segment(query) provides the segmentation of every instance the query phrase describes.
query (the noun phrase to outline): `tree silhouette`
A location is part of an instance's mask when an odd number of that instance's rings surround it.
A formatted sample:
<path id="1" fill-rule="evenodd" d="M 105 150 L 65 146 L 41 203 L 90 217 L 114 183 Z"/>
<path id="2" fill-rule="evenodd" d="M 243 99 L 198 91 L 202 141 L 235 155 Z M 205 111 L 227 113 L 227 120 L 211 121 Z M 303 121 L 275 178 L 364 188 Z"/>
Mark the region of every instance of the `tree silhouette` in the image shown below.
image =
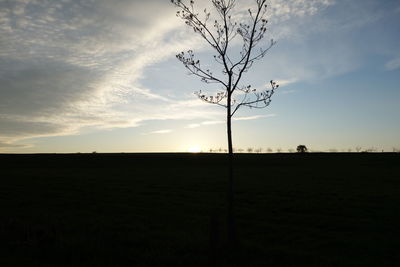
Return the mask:
<path id="1" fill-rule="evenodd" d="M 170 0 L 180 10 L 175 14 L 180 18 L 208 43 L 214 51 L 213 59 L 221 69 L 221 73 L 215 73 L 203 65 L 195 56 L 193 50 L 179 53 L 177 57 L 189 71 L 189 73 L 198 77 L 207 84 L 214 83 L 219 85 L 220 89 L 213 95 L 207 95 L 200 91 L 195 94 L 204 102 L 221 106 L 226 108 L 226 115 L 228 150 L 228 173 L 229 177 L 228 190 L 228 235 L 230 246 L 235 242 L 235 228 L 233 212 L 233 201 L 234 197 L 233 184 L 233 154 L 231 122 L 234 115 L 240 107 L 265 108 L 270 104 L 272 95 L 278 86 L 272 79 L 270 83 L 270 88 L 255 89 L 250 85 L 241 83 L 242 78 L 249 70 L 255 61 L 261 60 L 275 43 L 272 39 L 265 44 L 264 40 L 268 22 L 266 18 L 267 7 L 266 0 L 254 0 L 254 9 L 247 9 L 248 18 L 241 22 L 234 22 L 232 14 L 236 4 L 236 0 L 210 0 L 216 14 L 215 18 L 206 8 L 201 13 L 195 9 L 193 0 L 186 3 L 180 0 Z M 238 55 L 234 53 L 238 42 L 242 44 Z"/>
<path id="2" fill-rule="evenodd" d="M 302 153 L 304 153 L 308 151 L 307 147 L 304 145 L 298 145 L 297 148 L 297 152 Z"/>

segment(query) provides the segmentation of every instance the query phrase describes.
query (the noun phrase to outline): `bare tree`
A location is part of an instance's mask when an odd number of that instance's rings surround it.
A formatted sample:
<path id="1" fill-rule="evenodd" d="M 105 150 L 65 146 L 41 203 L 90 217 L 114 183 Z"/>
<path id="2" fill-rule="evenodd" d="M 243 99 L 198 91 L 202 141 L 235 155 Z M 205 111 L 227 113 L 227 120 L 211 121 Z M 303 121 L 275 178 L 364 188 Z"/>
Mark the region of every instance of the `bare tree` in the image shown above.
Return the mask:
<path id="1" fill-rule="evenodd" d="M 278 86 L 272 79 L 269 88 L 254 89 L 251 85 L 241 83 L 243 77 L 249 70 L 255 62 L 263 58 L 269 50 L 275 43 L 272 39 L 265 44 L 264 39 L 268 22 L 266 18 L 267 7 L 266 0 L 254 0 L 254 9 L 248 9 L 248 18 L 244 21 L 238 23 L 233 21 L 233 11 L 236 5 L 236 0 L 210 0 L 216 14 L 212 14 L 206 9 L 199 13 L 195 8 L 193 0 L 186 2 L 179 0 L 170 0 L 179 10 L 176 15 L 180 18 L 208 43 L 214 52 L 213 59 L 221 68 L 221 72 L 215 73 L 203 65 L 195 56 L 193 50 L 179 53 L 177 57 L 189 71 L 189 73 L 198 77 L 204 82 L 218 84 L 220 89 L 213 95 L 207 95 L 200 91 L 195 94 L 204 102 L 225 107 L 226 115 L 228 150 L 228 174 L 229 178 L 228 189 L 228 233 L 230 244 L 234 243 L 235 235 L 233 209 L 234 192 L 233 187 L 233 163 L 232 128 L 231 120 L 240 107 L 259 108 L 265 108 L 270 104 L 272 95 Z M 237 39 L 242 43 L 239 55 L 234 53 Z"/>

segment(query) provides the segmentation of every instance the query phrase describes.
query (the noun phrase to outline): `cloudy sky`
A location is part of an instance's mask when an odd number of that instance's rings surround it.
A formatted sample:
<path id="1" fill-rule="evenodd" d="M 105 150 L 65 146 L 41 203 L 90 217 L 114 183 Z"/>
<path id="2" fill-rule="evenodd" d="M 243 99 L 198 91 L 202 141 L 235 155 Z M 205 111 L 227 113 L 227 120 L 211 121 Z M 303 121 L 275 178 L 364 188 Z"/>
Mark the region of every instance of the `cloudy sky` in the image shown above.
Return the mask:
<path id="1" fill-rule="evenodd" d="M 174 56 L 181 51 L 192 49 L 208 64 L 212 62 L 212 51 L 175 14 L 176 10 L 169 0 L 0 0 L 0 152 L 134 152 L 207 150 L 226 147 L 224 108 L 201 102 L 193 93 L 200 89 L 219 90 L 212 86 L 206 87 L 194 77 L 188 75 L 184 67 Z M 287 150 L 303 143 L 313 151 L 336 149 L 341 151 L 358 147 L 392 151 L 393 147 L 400 148 L 400 2 L 396 0 L 270 0 L 268 37 L 278 41 L 261 62 L 257 63 L 244 79 L 256 87 L 265 87 L 272 78 L 282 85 L 268 108 L 260 110 L 241 109 L 235 116 L 233 127 L 235 148 L 257 147 Z M 237 13 L 252 6 L 252 0 L 238 0 Z M 200 8 L 206 6 L 208 1 L 196 1 Z"/>

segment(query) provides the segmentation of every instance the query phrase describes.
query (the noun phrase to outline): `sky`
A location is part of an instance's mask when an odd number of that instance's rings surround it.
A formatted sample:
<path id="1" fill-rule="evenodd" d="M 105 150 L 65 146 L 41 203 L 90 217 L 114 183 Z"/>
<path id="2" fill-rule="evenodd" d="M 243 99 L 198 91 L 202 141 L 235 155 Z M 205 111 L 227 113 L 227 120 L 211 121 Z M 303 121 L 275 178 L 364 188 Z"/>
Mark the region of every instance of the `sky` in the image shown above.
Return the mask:
<path id="1" fill-rule="evenodd" d="M 192 48 L 206 65 L 212 63 L 213 50 L 174 14 L 178 10 L 167 0 L 58 0 L 0 0 L 0 153 L 142 152 L 181 152 L 227 148 L 224 108 L 201 102 L 194 93 L 200 89 L 210 92 L 219 91 L 218 87 L 203 84 L 188 72 L 174 55 Z M 304 143 L 311 151 L 355 151 L 356 147 L 388 151 L 400 148 L 400 1 L 396 0 L 269 0 L 267 38 L 277 42 L 263 59 L 255 64 L 243 79 L 257 88 L 265 88 L 272 79 L 281 85 L 274 95 L 270 106 L 264 109 L 240 109 L 235 115 L 233 123 L 233 142 L 236 149 L 258 148 L 289 151 Z M 254 7 L 254 0 L 237 0 L 236 19 L 248 8 Z M 210 1 L 196 1 L 196 6 L 202 11 Z"/>

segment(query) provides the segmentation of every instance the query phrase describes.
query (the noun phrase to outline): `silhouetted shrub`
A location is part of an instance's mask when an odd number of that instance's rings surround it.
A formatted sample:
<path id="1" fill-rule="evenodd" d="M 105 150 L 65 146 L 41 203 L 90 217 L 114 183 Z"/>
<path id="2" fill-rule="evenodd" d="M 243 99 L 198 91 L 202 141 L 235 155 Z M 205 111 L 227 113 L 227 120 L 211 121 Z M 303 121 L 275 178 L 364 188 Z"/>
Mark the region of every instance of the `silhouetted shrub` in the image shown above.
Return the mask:
<path id="1" fill-rule="evenodd" d="M 304 145 L 298 145 L 297 148 L 297 152 L 302 153 L 306 153 L 308 150 L 306 146 Z"/>

